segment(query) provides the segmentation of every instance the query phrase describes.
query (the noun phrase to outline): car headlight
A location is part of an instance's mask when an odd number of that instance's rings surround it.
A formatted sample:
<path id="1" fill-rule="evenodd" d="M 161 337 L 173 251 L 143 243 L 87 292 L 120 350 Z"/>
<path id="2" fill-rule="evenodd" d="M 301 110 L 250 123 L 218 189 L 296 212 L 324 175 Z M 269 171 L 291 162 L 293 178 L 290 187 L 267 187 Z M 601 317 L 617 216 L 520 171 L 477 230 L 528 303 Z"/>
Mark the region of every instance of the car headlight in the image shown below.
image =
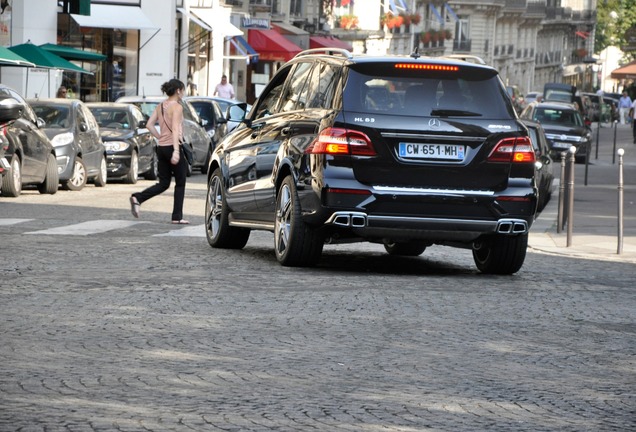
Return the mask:
<path id="1" fill-rule="evenodd" d="M 130 143 L 123 141 L 107 141 L 103 143 L 106 150 L 106 151 L 111 152 L 117 152 L 124 151 L 130 147 Z"/>
<path id="2" fill-rule="evenodd" d="M 70 132 L 66 132 L 66 133 L 59 134 L 54 137 L 51 141 L 52 145 L 56 147 L 67 145 L 73 143 L 74 139 L 74 135 Z"/>

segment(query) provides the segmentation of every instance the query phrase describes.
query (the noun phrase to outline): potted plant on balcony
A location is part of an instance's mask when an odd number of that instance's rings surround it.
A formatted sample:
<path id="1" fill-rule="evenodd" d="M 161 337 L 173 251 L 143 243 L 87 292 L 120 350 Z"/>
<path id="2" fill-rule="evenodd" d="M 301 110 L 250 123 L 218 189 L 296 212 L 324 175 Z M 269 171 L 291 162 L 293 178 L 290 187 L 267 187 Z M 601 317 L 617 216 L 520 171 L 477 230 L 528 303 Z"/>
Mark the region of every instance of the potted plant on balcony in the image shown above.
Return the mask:
<path id="1" fill-rule="evenodd" d="M 410 15 L 410 22 L 415 25 L 418 25 L 421 21 L 421 15 L 417 13 L 415 13 Z"/>
<path id="2" fill-rule="evenodd" d="M 348 30 L 357 28 L 359 23 L 358 17 L 354 15 L 342 15 L 340 18 L 339 23 L 339 27 L 343 29 L 347 29 Z"/>
<path id="3" fill-rule="evenodd" d="M 453 37 L 451 30 L 448 30 L 448 29 L 444 31 L 444 38 L 447 40 L 451 40 Z"/>

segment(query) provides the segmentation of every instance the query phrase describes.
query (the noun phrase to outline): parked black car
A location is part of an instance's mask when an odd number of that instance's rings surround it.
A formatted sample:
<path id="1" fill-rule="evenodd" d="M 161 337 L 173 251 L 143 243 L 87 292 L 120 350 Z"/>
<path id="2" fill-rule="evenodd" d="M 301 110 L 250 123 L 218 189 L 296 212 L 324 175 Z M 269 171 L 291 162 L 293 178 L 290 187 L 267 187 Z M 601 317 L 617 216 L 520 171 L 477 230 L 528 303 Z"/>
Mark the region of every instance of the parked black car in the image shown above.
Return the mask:
<path id="1" fill-rule="evenodd" d="M 538 193 L 538 212 L 543 210 L 551 198 L 554 179 L 553 166 L 552 160 L 549 154 L 549 146 L 543 127 L 539 123 L 528 120 L 523 120 L 524 125 L 528 128 L 530 138 L 532 142 L 536 157 L 535 168 L 535 180 Z"/>
<path id="2" fill-rule="evenodd" d="M 31 106 L 19 93 L 7 86 L 0 84 L 0 169 L 2 180 L 1 190 L 2 196 L 13 197 L 19 196 L 24 185 L 36 185 L 40 193 L 54 194 L 58 191 L 59 181 L 55 149 L 42 129 L 45 121 L 37 117 Z"/>
<path id="3" fill-rule="evenodd" d="M 586 125 L 580 113 L 572 104 L 557 102 L 533 102 L 526 107 L 519 117 L 522 119 L 536 121 L 543 126 L 550 148 L 550 154 L 553 160 L 560 159 L 560 154 L 565 151 L 568 151 L 572 146 L 576 147 L 575 157 L 577 161 L 582 162 L 588 153 L 592 138 L 590 127 Z"/>
<path id="4" fill-rule="evenodd" d="M 183 133 L 185 142 L 192 148 L 193 154 L 193 163 L 190 169 L 190 174 L 194 168 L 206 172 L 209 161 L 209 157 L 214 145 L 208 134 L 203 126 L 203 122 L 198 116 L 195 110 L 189 102 L 182 100 L 184 122 L 183 127 Z M 158 104 L 167 98 L 164 96 L 125 96 L 118 99 L 117 102 L 122 103 L 133 104 L 139 107 L 146 117 L 149 118 Z M 159 123 L 155 126 L 159 129 Z"/>
<path id="5" fill-rule="evenodd" d="M 101 140 L 99 127 L 93 115 L 81 100 L 75 99 L 31 99 L 29 101 L 37 116 L 45 121 L 44 131 L 56 149 L 58 172 L 61 185 L 67 190 L 81 190 L 89 180 L 93 181 L 95 186 L 102 187 L 107 184 L 107 169 L 105 148 Z"/>
<path id="6" fill-rule="evenodd" d="M 143 175 L 145 179 L 154 180 L 158 178 L 158 167 L 156 151 L 157 139 L 151 135 L 146 126 L 146 118 L 139 108 L 130 104 L 106 102 L 86 103 L 99 125 L 107 156 L 107 166 L 108 178 L 117 179 L 123 179 L 126 183 L 135 184 L 139 175 Z"/>
<path id="7" fill-rule="evenodd" d="M 229 109 L 238 105 L 245 113 L 247 115 L 251 109 L 251 105 L 244 102 L 233 99 L 226 98 L 215 96 L 210 97 L 205 97 L 215 101 L 219 106 L 224 117 L 227 119 L 228 109 Z M 227 123 L 228 133 L 234 130 L 241 122 L 233 120 L 228 120 Z M 202 96 L 192 97 L 197 98 Z M 185 99 L 190 99 L 190 96 Z"/>
<path id="8" fill-rule="evenodd" d="M 535 153 L 526 128 L 517 118 L 511 100 L 496 70 L 488 66 L 443 58 L 412 56 L 357 56 L 345 50 L 308 49 L 280 68 L 258 98 L 248 117 L 217 146 L 209 169 L 205 221 L 208 243 L 216 248 L 243 248 L 252 230 L 268 230 L 274 232 L 274 250 L 279 263 L 288 266 L 309 266 L 318 263 L 324 244 L 357 241 L 381 243 L 389 254 L 417 256 L 433 243 L 472 249 L 476 265 L 484 273 L 511 274 L 519 270 L 525 259 L 529 229 L 536 216 Z"/>

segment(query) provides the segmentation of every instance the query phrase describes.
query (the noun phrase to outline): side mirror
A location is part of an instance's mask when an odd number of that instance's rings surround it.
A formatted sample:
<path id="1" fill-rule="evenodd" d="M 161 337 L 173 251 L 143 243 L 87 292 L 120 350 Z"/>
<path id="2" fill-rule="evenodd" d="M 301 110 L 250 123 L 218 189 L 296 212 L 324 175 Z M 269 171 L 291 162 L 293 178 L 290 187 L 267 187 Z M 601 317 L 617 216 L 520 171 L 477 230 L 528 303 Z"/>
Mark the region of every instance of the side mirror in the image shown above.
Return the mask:
<path id="1" fill-rule="evenodd" d="M 147 121 L 145 120 L 143 120 L 138 123 L 138 127 L 139 129 L 146 128 L 147 126 Z"/>
<path id="2" fill-rule="evenodd" d="M 0 122 L 7 122 L 15 120 L 21 117 L 23 112 L 24 108 L 20 102 L 15 99 L 11 98 L 6 98 L 0 101 Z"/>
<path id="3" fill-rule="evenodd" d="M 231 121 L 240 122 L 244 120 L 247 112 L 247 103 L 239 103 L 241 104 L 232 105 L 228 107 L 226 115 L 227 120 Z"/>

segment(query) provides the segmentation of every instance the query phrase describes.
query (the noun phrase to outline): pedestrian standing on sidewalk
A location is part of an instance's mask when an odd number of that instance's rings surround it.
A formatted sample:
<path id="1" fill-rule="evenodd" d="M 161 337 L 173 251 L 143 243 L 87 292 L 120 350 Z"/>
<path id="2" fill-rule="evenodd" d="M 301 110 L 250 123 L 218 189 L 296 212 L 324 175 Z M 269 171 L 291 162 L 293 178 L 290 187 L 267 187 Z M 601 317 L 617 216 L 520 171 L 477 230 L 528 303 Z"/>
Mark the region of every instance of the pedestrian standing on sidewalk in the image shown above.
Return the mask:
<path id="1" fill-rule="evenodd" d="M 621 124 L 625 124 L 629 123 L 629 111 L 631 107 L 633 102 L 626 91 L 623 91 L 621 96 L 619 100 L 619 110 L 620 120 Z"/>
<path id="2" fill-rule="evenodd" d="M 225 98 L 234 99 L 235 93 L 232 84 L 228 83 L 227 76 L 223 74 L 222 78 L 221 83 L 217 84 L 213 95 Z"/>
<path id="3" fill-rule="evenodd" d="M 154 185 L 142 191 L 131 195 L 130 200 L 132 215 L 137 219 L 140 214 L 140 204 L 169 189 L 172 174 L 175 178 L 174 198 L 172 214 L 172 224 L 190 224 L 187 220 L 183 219 L 183 209 L 187 171 L 188 167 L 181 143 L 182 139 L 183 109 L 180 103 L 185 91 L 185 86 L 183 82 L 177 79 L 172 79 L 161 86 L 161 91 L 169 97 L 157 106 L 147 122 L 147 129 L 159 140 L 157 149 L 159 181 Z M 158 122 L 160 126 L 160 132 L 154 127 Z"/>

